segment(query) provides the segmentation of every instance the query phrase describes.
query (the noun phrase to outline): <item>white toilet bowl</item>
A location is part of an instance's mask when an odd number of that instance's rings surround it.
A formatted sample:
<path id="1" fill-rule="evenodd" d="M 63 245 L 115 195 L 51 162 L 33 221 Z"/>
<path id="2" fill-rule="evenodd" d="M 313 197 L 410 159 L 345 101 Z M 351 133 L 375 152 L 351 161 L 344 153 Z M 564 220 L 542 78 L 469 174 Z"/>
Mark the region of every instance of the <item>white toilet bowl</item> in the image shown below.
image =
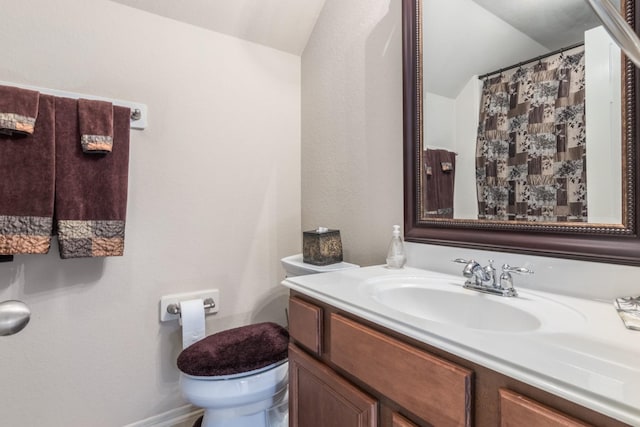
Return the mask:
<path id="1" fill-rule="evenodd" d="M 288 362 L 284 361 L 256 370 L 234 375 L 220 376 L 194 376 L 181 373 L 181 387 L 184 398 L 193 404 L 204 409 L 204 417 L 202 421 L 202 427 L 281 427 L 273 424 L 269 421 L 269 409 L 282 405 L 287 403 Z"/>

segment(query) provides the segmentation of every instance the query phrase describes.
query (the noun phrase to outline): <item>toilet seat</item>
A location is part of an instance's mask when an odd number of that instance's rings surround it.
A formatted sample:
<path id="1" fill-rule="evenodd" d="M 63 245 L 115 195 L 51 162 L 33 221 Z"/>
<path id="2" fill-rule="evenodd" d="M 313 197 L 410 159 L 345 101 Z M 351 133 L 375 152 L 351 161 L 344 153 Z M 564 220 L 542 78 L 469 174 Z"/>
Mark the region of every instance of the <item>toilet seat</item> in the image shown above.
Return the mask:
<path id="1" fill-rule="evenodd" d="M 286 361 L 288 354 L 289 335 L 287 330 L 278 324 L 271 322 L 264 322 L 227 330 L 206 337 L 183 350 L 178 357 L 177 366 L 183 374 L 195 377 L 218 377 L 242 375 L 268 367 Z"/>

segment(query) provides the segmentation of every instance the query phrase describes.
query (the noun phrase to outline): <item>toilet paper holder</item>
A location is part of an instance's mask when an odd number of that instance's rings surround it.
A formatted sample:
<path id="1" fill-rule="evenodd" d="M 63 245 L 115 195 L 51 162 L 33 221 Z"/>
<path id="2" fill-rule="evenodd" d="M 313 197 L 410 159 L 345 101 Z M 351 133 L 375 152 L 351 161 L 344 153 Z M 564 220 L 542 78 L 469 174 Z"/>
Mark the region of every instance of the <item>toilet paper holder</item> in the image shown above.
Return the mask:
<path id="1" fill-rule="evenodd" d="M 180 315 L 181 313 L 180 307 L 179 303 L 172 303 L 174 304 L 169 304 L 166 309 L 166 310 L 169 314 L 176 315 Z M 217 307 L 213 298 L 207 298 L 203 300 L 204 308 L 206 310 L 211 309 Z"/>

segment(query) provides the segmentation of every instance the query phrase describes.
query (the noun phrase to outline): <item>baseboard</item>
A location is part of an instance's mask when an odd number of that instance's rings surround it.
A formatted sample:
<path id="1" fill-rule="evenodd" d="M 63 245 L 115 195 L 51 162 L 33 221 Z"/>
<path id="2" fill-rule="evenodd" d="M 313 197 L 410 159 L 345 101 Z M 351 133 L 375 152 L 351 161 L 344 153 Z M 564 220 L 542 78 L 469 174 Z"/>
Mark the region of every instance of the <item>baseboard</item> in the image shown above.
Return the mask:
<path id="1" fill-rule="evenodd" d="M 125 427 L 192 427 L 197 418 L 202 415 L 203 410 L 191 405 L 185 405 L 140 421 L 124 426 Z"/>

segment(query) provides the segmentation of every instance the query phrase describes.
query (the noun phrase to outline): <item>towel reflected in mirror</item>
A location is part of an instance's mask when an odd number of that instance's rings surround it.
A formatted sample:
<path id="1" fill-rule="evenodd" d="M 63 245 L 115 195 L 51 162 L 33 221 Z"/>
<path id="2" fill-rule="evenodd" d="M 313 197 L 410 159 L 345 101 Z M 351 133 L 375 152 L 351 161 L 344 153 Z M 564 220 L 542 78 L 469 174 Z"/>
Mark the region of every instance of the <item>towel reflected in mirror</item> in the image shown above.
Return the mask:
<path id="1" fill-rule="evenodd" d="M 428 148 L 423 152 L 424 171 L 423 200 L 425 201 L 424 208 L 423 217 L 430 218 L 453 218 L 454 214 L 454 195 L 455 165 L 456 153 L 443 149 L 432 149 Z"/>

